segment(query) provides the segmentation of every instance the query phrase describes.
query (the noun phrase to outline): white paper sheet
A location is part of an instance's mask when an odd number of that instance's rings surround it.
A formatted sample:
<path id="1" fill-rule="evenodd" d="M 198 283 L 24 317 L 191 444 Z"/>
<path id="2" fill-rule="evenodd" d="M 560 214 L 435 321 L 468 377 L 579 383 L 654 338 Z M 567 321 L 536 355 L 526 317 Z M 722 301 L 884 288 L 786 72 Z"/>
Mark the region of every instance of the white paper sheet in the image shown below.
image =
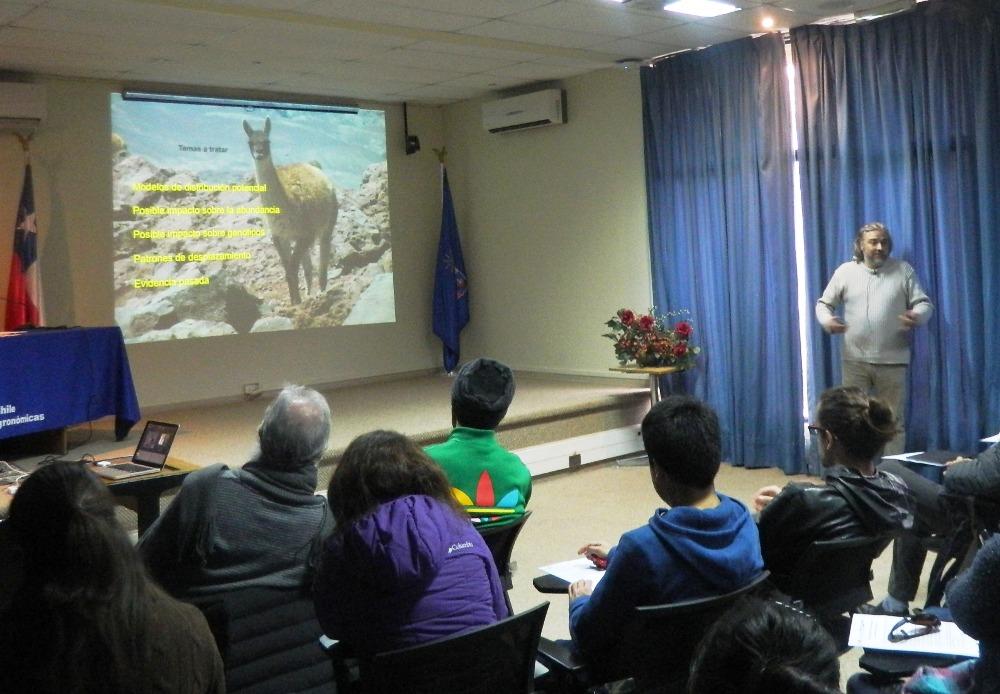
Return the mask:
<path id="1" fill-rule="evenodd" d="M 907 653 L 918 653 L 979 657 L 979 643 L 964 633 L 952 622 L 942 622 L 941 631 L 893 643 L 888 640 L 888 633 L 901 618 L 893 616 L 855 614 L 852 619 L 848 645 L 852 647 L 860 647 L 877 650 Z"/>
<path id="2" fill-rule="evenodd" d="M 1000 443 L 1000 431 L 998 433 L 992 436 L 985 438 L 981 439 L 981 442 L 986 443 Z"/>
<path id="3" fill-rule="evenodd" d="M 592 561 L 584 557 L 580 557 L 575 559 L 556 563 L 541 567 L 540 570 L 568 581 L 571 583 L 577 580 L 585 579 L 593 581 L 595 585 L 605 575 L 605 571 L 599 570 L 595 567 Z"/>
<path id="4" fill-rule="evenodd" d="M 913 452 L 909 452 L 897 454 L 883 456 L 883 459 L 894 460 L 906 461 L 916 456 L 923 454 L 926 451 L 917 451 Z"/>

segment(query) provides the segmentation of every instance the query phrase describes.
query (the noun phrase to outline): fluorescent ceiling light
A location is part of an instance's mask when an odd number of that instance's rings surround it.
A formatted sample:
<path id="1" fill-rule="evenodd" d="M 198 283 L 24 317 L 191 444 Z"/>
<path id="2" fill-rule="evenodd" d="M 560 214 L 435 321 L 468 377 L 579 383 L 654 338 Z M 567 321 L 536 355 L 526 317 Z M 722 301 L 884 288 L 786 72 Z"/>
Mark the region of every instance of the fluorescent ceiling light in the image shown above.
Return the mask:
<path id="1" fill-rule="evenodd" d="M 722 2 L 715 0 L 675 0 L 664 5 L 663 10 L 702 17 L 714 17 L 737 11 L 741 8 L 726 2 Z"/>

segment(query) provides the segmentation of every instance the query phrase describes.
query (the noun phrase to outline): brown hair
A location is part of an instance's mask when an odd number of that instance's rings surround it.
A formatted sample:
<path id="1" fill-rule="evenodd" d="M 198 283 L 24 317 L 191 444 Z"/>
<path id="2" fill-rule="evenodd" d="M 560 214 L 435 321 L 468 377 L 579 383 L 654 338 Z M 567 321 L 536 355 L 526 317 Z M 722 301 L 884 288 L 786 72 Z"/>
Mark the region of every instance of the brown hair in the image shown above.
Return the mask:
<path id="1" fill-rule="evenodd" d="M 830 431 L 840 442 L 848 454 L 857 459 L 871 460 L 898 432 L 895 415 L 889 405 L 881 399 L 867 395 L 859 387 L 840 387 L 830 388 L 822 394 L 817 409 L 817 420 L 820 426 Z"/>
<path id="2" fill-rule="evenodd" d="M 461 517 L 467 514 L 452 494 L 451 487 L 442 469 L 431 459 L 408 437 L 394 431 L 376 430 L 357 437 L 348 446 L 336 467 L 328 487 L 328 499 L 339 531 L 343 532 L 358 520 L 372 512 L 380 505 L 404 496 L 417 494 L 429 496 L 451 508 Z"/>
<path id="3" fill-rule="evenodd" d="M 148 577 L 136 550 L 115 518 L 114 503 L 109 491 L 94 475 L 76 463 L 58 462 L 40 468 L 26 479 L 12 502 L 8 524 L 23 554 L 25 579 L 0 622 L 0 650 L 9 655 L 4 677 L 23 685 L 23 691 L 102 692 L 127 694 L 143 687 L 134 664 L 149 659 L 149 645 L 142 636 L 156 601 L 164 595 Z"/>

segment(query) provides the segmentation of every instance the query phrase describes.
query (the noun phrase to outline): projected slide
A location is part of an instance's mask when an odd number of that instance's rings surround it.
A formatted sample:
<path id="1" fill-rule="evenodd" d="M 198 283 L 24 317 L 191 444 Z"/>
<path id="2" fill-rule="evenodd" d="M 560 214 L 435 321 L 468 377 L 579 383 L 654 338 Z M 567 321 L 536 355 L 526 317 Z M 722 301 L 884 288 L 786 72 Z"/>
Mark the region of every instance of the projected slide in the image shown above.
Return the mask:
<path id="1" fill-rule="evenodd" d="M 289 105 L 240 102 L 200 103 L 127 100 L 111 94 L 115 317 L 129 343 L 395 321 L 384 111 L 377 110 L 312 111 Z"/>

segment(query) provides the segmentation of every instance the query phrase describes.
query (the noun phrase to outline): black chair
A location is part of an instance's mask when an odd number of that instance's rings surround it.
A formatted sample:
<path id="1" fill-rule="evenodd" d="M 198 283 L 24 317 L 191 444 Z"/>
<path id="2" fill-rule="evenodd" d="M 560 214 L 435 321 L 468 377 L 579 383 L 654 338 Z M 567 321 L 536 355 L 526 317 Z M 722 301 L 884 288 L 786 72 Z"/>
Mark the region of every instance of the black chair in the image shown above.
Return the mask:
<path id="1" fill-rule="evenodd" d="M 509 613 L 513 614 L 512 606 L 507 592 L 513 588 L 510 560 L 515 542 L 524 525 L 530 516 L 532 511 L 526 511 L 522 516 L 512 523 L 498 526 L 480 528 L 479 531 L 492 554 L 504 589 L 504 594 Z"/>
<path id="2" fill-rule="evenodd" d="M 544 603 L 492 625 L 478 628 L 431 642 L 359 659 L 357 680 L 351 682 L 346 675 L 348 667 L 334 648 L 333 655 L 342 694 L 348 692 L 375 694 L 406 692 L 410 694 L 494 694 L 498 693 L 523 694 L 534 692 L 535 658 L 543 623 L 549 603 Z"/>
<path id="3" fill-rule="evenodd" d="M 190 601 L 203 611 L 224 662 L 227 691 L 231 694 L 282 694 L 293 692 L 313 694 L 336 692 L 334 667 L 319 641 L 323 631 L 316 618 L 312 598 L 301 591 L 263 588 L 248 588 Z"/>
<path id="4" fill-rule="evenodd" d="M 617 662 L 587 663 L 560 644 L 544 639 L 539 644 L 538 660 L 551 670 L 557 691 L 578 692 L 603 682 L 633 678 L 637 692 L 685 692 L 691 659 L 704 634 L 740 597 L 764 589 L 770 573 L 765 571 L 745 586 L 723 595 L 654 606 L 638 607 L 625 629 Z"/>
<path id="5" fill-rule="evenodd" d="M 846 651 L 850 628 L 850 617 L 846 614 L 852 612 L 860 605 L 873 599 L 871 581 L 873 577 L 871 565 L 893 539 L 891 535 L 885 535 L 813 542 L 802 555 L 790 575 L 772 574 L 771 582 L 780 591 L 813 613 L 834 639 L 841 653 Z"/>
<path id="6" fill-rule="evenodd" d="M 853 611 L 856 607 L 873 599 L 871 581 L 873 577 L 871 566 L 873 562 L 885 549 L 892 540 L 892 536 L 887 535 L 812 542 L 802 555 L 790 575 L 772 574 L 771 582 L 781 591 L 794 599 L 801 601 L 803 605 L 820 619 L 831 618 Z"/>
<path id="7" fill-rule="evenodd" d="M 929 539 L 928 548 L 937 552 L 929 577 L 926 607 L 937 607 L 941 605 L 947 583 L 969 566 L 979 548 L 993 534 L 1000 528 L 1000 503 L 981 497 L 944 493 L 942 497 L 949 521 L 950 532 L 945 535 Z"/>

